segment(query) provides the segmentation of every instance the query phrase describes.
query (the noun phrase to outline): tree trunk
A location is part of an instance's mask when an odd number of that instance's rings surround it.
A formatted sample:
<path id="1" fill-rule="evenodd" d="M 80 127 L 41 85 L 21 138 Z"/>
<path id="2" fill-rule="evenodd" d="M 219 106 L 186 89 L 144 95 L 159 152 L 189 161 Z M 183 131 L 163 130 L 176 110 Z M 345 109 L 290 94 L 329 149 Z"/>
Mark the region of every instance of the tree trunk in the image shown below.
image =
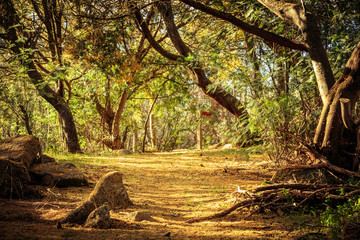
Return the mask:
<path id="1" fill-rule="evenodd" d="M 67 149 L 71 153 L 81 152 L 80 144 L 79 144 L 77 132 L 75 124 L 71 110 L 66 101 L 62 98 L 54 91 L 47 84 L 42 87 L 39 87 L 39 82 L 40 84 L 43 80 L 42 76 L 36 69 L 34 64 L 31 60 L 28 64 L 30 71 L 27 72 L 31 80 L 36 87 L 40 95 L 48 102 L 54 107 L 58 114 L 60 120 L 63 124 L 64 137 Z"/>
<path id="2" fill-rule="evenodd" d="M 250 73 L 250 86 L 253 93 L 256 97 L 259 97 L 261 93 L 262 89 L 262 85 L 260 73 L 260 68 L 259 61 L 255 47 L 255 45 L 254 38 L 244 31 L 244 41 L 246 48 L 247 57 L 252 68 L 252 70 Z"/>
<path id="3" fill-rule="evenodd" d="M 120 124 L 120 119 L 123 112 L 125 108 L 126 101 L 128 100 L 128 91 L 126 90 L 124 90 L 121 96 L 121 98 L 115 115 L 112 128 L 112 133 L 113 149 L 120 149 L 121 147 L 121 139 L 119 126 Z"/>
<path id="4" fill-rule="evenodd" d="M 129 126 L 126 126 L 125 130 L 124 130 L 120 146 L 120 149 L 125 149 L 125 144 L 127 140 L 128 134 Z"/>
<path id="5" fill-rule="evenodd" d="M 132 148 L 133 152 L 136 152 L 137 151 L 138 141 L 138 134 L 136 129 L 133 134 L 133 144 Z"/>
<path id="6" fill-rule="evenodd" d="M 325 102 L 316 131 L 314 139 L 314 144 L 320 148 L 325 156 L 334 164 L 349 169 L 353 167 L 353 159 L 357 158 L 358 152 L 358 131 L 357 124 L 349 124 L 349 122 L 353 122 L 353 119 L 349 119 L 349 113 L 354 107 L 360 96 L 360 42 L 359 42 L 348 61 L 342 74 L 330 90 Z M 341 114 L 340 99 L 348 99 L 348 106 L 343 105 L 343 114 Z"/>
<path id="7" fill-rule="evenodd" d="M 9 0 L 0 0 L 0 25 L 5 29 L 4 38 L 11 42 L 11 51 L 18 55 L 22 55 L 25 59 L 22 59 L 24 65 L 29 69 L 27 73 L 31 81 L 36 88 L 40 96 L 41 96 L 55 108 L 59 115 L 61 123 L 63 121 L 63 126 L 67 150 L 72 153 L 79 152 L 81 151 L 78 139 L 75 123 L 70 108 L 64 99 L 47 84 L 44 84 L 44 78 L 35 66 L 34 60 L 34 56 L 30 54 L 28 55 L 23 55 L 21 49 L 35 51 L 36 42 L 30 41 L 25 46 L 20 44 L 18 33 L 20 33 L 29 39 L 36 39 L 36 37 L 28 35 L 29 34 L 19 27 L 21 26 L 17 11 L 15 10 L 13 2 Z M 51 41 L 48 39 L 49 43 L 61 44 L 61 40 L 57 34 L 57 41 Z M 59 26 L 60 16 L 55 19 L 56 23 L 56 26 Z M 58 61 L 61 61 L 61 51 L 58 51 L 59 56 Z M 49 44 L 51 51 L 53 50 L 54 46 L 55 45 Z M 57 33 L 61 34 L 61 29 L 57 29 Z M 48 34 L 55 32 L 49 30 Z M 55 11 L 59 9 L 51 9 Z M 44 14 L 48 14 L 46 10 Z M 47 3 L 45 0 L 43 4 Z M 51 55 L 55 57 L 55 54 Z"/>
<path id="8" fill-rule="evenodd" d="M 100 115 L 102 126 L 104 123 L 103 131 L 105 131 L 106 130 L 108 134 L 112 135 L 112 128 L 114 120 L 115 114 L 112 109 L 112 108 L 107 95 L 106 100 L 105 107 L 102 106 L 99 101 L 96 95 L 93 95 L 93 97 L 95 104 L 95 108 L 99 115 Z"/>
<path id="9" fill-rule="evenodd" d="M 162 89 L 161 89 L 156 96 L 154 100 L 154 101 L 150 107 L 147 117 L 146 122 L 145 120 L 144 132 L 142 148 L 142 152 L 145 152 L 145 148 L 147 133 L 147 128 L 150 117 L 152 111 L 154 106 L 155 106 L 157 100 Z M 164 86 L 167 81 L 165 82 L 164 82 L 162 86 Z"/>
<path id="10" fill-rule="evenodd" d="M 202 150 L 203 144 L 202 145 L 203 141 L 202 122 L 203 122 L 202 116 L 200 111 L 198 124 L 197 131 L 197 148 L 198 150 Z"/>
<path id="11" fill-rule="evenodd" d="M 22 113 L 22 118 L 25 124 L 26 129 L 28 134 L 31 135 L 33 135 L 31 128 L 29 113 L 23 105 L 19 105 L 21 113 Z"/>
<path id="12" fill-rule="evenodd" d="M 151 112 L 149 125 L 150 129 L 150 133 L 152 149 L 157 150 L 157 139 L 156 134 L 155 123 L 154 114 L 152 113 Z"/>

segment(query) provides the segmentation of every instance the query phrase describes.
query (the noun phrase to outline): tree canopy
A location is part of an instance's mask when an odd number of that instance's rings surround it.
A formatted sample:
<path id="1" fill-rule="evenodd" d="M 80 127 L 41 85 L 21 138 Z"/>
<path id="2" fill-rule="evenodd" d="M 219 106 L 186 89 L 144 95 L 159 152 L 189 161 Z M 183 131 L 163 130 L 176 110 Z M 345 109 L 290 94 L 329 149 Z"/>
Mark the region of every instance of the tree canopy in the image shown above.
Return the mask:
<path id="1" fill-rule="evenodd" d="M 0 37 L 1 65 L 0 96 L 1 122 L 0 137 L 25 133 L 38 135 L 50 149 L 66 149 L 71 152 L 127 148 L 132 150 L 155 149 L 194 148 L 196 144 L 197 126 L 203 121 L 205 146 L 221 143 L 263 144 L 278 157 L 299 143 L 288 134 L 299 136 L 335 164 L 351 169 L 356 164 L 360 148 L 356 111 L 359 95 L 360 11 L 359 3 L 344 1 L 306 1 L 260 0 L 256 1 L 206 0 L 106 1 L 71 0 L 0 0 Z M 211 115 L 200 115 L 203 111 Z"/>

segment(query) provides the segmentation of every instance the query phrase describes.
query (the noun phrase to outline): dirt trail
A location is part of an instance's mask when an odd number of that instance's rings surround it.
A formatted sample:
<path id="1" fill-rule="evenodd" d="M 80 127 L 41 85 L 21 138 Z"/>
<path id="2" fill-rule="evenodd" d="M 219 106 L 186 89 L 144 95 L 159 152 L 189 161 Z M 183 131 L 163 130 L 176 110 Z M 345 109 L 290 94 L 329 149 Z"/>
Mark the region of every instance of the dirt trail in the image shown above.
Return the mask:
<path id="1" fill-rule="evenodd" d="M 250 189 L 271 177 L 272 172 L 263 156 L 251 156 L 230 154 L 226 155 L 214 152 L 207 152 L 202 155 L 196 152 L 159 153 L 111 157 L 93 157 L 77 156 L 61 160 L 74 162 L 84 171 L 90 182 L 94 184 L 105 173 L 112 171 L 121 171 L 124 175 L 123 181 L 128 191 L 129 196 L 135 205 L 130 208 L 111 211 L 111 216 L 114 220 L 114 227 L 109 230 L 84 229 L 79 226 L 64 226 L 64 229 L 57 229 L 55 221 L 73 209 L 91 192 L 91 188 L 71 188 L 61 189 L 55 188 L 49 189 L 48 196 L 40 201 L 16 201 L 0 200 L 0 239 L 125 239 L 291 239 L 299 232 L 290 230 L 293 222 L 285 216 L 280 217 L 277 213 L 255 214 L 248 216 L 249 211 L 238 211 L 224 218 L 201 223 L 189 224 L 184 222 L 190 218 L 209 215 L 228 208 L 235 202 L 231 193 L 235 191 L 238 185 L 241 189 Z M 132 222 L 127 219 L 127 214 L 134 211 L 145 211 L 151 214 L 157 222 Z M 170 237 L 164 235 L 170 233 Z"/>

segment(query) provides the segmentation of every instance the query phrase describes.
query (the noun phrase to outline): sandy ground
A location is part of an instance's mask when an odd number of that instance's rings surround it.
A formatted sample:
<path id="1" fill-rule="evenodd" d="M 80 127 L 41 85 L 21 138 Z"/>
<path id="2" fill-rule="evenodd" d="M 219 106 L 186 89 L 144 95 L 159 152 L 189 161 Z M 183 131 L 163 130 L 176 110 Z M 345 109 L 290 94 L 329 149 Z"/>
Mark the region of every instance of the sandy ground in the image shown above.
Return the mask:
<path id="1" fill-rule="evenodd" d="M 273 173 L 272 167 L 263 155 L 253 155 L 249 157 L 239 154 L 224 154 L 220 152 L 184 152 L 138 154 L 134 155 L 99 157 L 76 155 L 78 156 L 56 157 L 62 162 L 73 162 L 85 173 L 92 186 L 79 188 L 47 188 L 47 198 L 39 200 L 0 200 L 0 239 L 72 239 L 76 240 L 103 239 L 234 239 L 293 239 L 301 234 L 291 216 L 271 212 L 250 214 L 249 209 L 241 209 L 223 218 L 199 223 L 189 224 L 184 221 L 195 217 L 206 216 L 222 211 L 232 206 L 236 200 L 235 194 L 231 194 L 239 188 L 245 190 L 251 189 L 270 179 Z M 104 174 L 113 171 L 119 171 L 123 173 L 123 181 L 130 197 L 135 205 L 126 209 L 117 209 L 110 211 L 113 222 L 112 228 L 107 230 L 86 229 L 80 226 L 65 225 L 62 229 L 56 229 L 56 220 L 64 216 L 84 200 L 91 191 L 97 180 Z M 151 222 L 147 221 L 135 222 L 128 220 L 127 214 L 136 211 L 146 211 L 157 221 Z"/>

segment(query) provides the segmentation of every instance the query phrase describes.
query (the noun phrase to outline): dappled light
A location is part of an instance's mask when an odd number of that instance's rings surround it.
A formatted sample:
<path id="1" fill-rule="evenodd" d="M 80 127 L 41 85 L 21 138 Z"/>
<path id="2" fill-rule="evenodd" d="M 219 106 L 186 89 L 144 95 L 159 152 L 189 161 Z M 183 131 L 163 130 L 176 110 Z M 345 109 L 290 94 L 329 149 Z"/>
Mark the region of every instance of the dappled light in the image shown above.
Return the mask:
<path id="1" fill-rule="evenodd" d="M 142 0 L 110 1 L 96 0 L 0 0 L 0 239 L 308 239 L 360 239 L 360 1 L 270 0 Z"/>

